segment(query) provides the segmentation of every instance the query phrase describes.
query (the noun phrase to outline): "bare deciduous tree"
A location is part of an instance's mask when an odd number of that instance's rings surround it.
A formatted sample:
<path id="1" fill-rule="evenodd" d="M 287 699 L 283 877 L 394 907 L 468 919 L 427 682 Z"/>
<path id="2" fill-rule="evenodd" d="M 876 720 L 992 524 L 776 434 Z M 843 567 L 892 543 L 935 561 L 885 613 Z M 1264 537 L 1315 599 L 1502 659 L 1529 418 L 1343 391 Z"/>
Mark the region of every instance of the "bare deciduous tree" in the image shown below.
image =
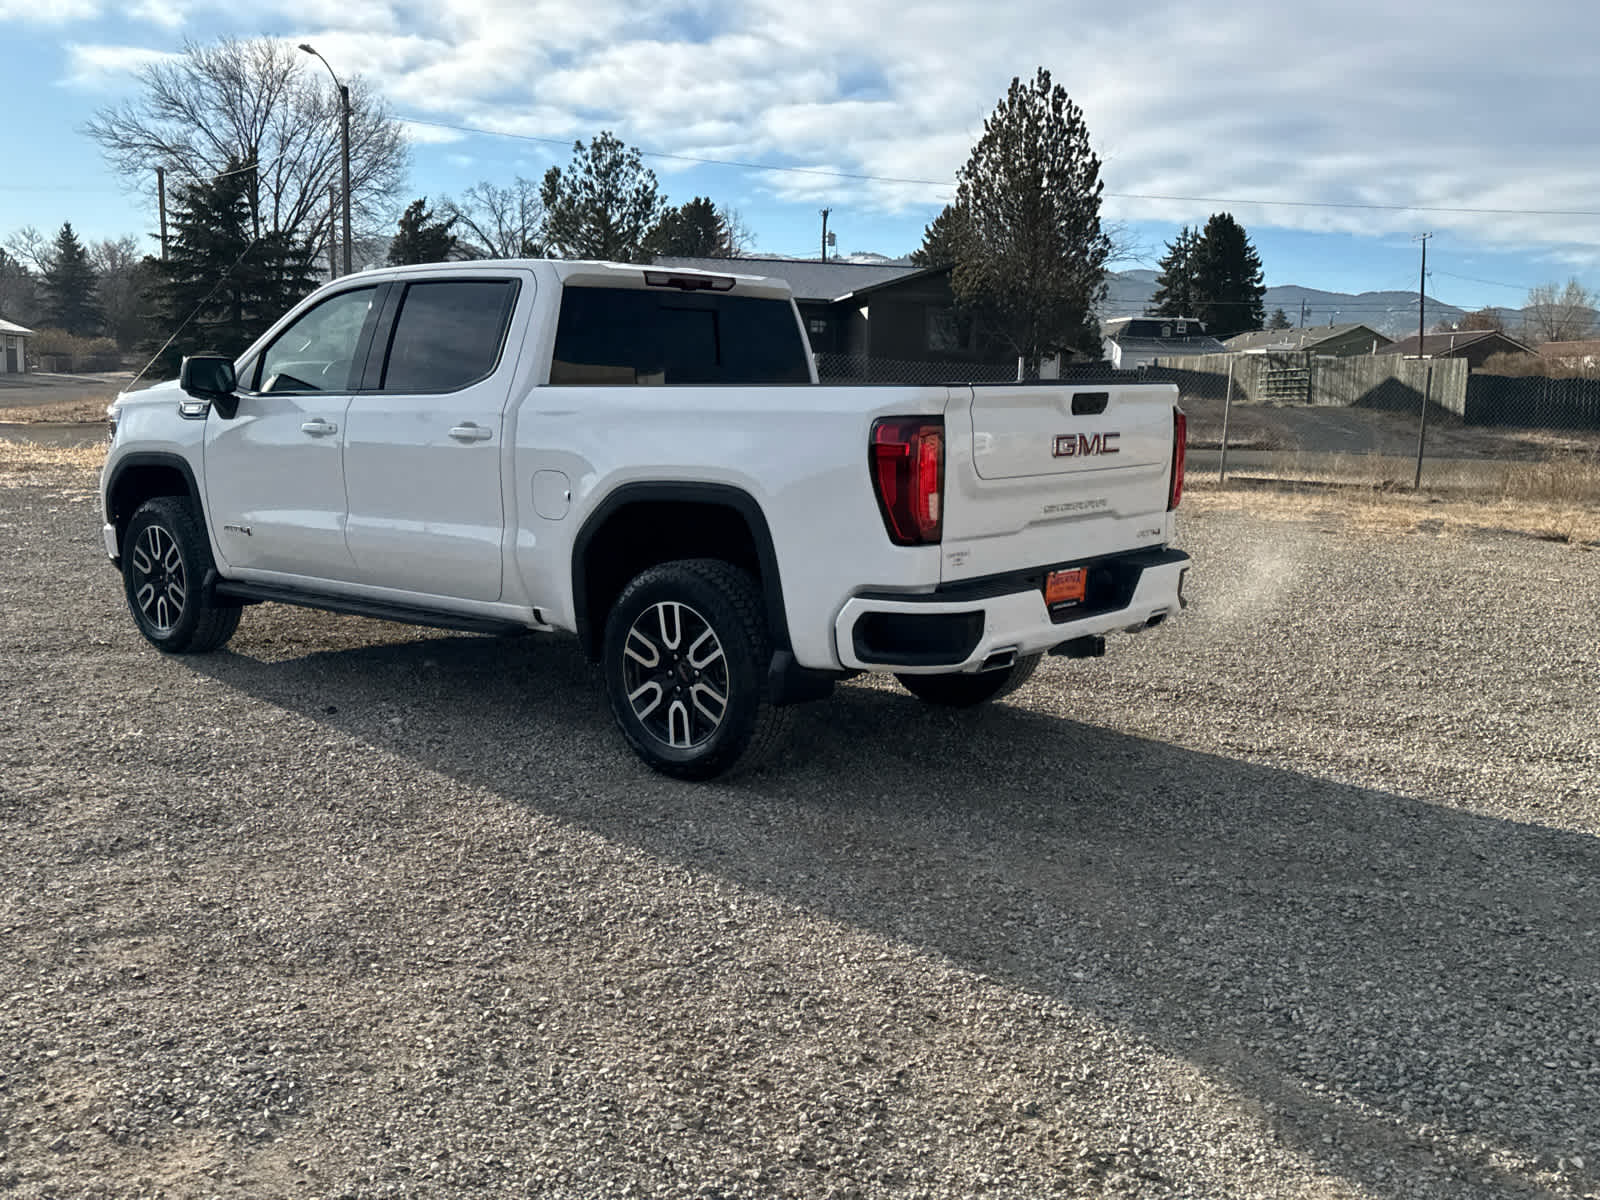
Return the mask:
<path id="1" fill-rule="evenodd" d="M 148 323 L 146 291 L 153 281 L 152 273 L 135 237 L 126 235 L 120 238 L 102 240 L 89 245 L 89 260 L 96 275 L 96 299 L 103 318 L 106 335 L 114 337 L 122 349 L 130 349 L 146 335 Z"/>
<path id="2" fill-rule="evenodd" d="M 538 183 L 519 177 L 508 187 L 499 187 L 488 181 L 478 182 L 457 200 L 446 200 L 440 204 L 440 217 L 453 221 L 458 250 L 470 258 L 497 258 L 540 257 L 545 253 L 543 238 L 544 211 Z"/>
<path id="3" fill-rule="evenodd" d="M 157 165 L 173 173 L 168 185 L 210 180 L 231 162 L 259 165 L 249 198 L 255 235 L 279 232 L 320 242 L 326 238 L 329 191 L 341 185 L 340 101 L 331 83 L 288 42 L 263 39 L 226 39 L 206 46 L 187 42 L 180 57 L 153 62 L 137 71 L 143 94 L 120 107 L 103 109 L 84 127 L 114 168 L 153 192 Z M 355 221 L 363 231 L 387 230 L 399 209 L 395 199 L 405 179 L 410 153 L 400 124 L 360 77 L 349 78 L 352 210 Z"/>
<path id="4" fill-rule="evenodd" d="M 52 242 L 34 226 L 28 225 L 16 231 L 6 240 L 5 247 L 11 257 L 32 272 L 41 274 L 51 269 Z"/>
<path id="5" fill-rule="evenodd" d="M 1579 284 L 1575 278 L 1570 278 L 1564 288 L 1553 281 L 1530 289 L 1524 313 L 1524 330 L 1536 342 L 1577 340 L 1585 337 L 1595 328 L 1597 295 Z"/>

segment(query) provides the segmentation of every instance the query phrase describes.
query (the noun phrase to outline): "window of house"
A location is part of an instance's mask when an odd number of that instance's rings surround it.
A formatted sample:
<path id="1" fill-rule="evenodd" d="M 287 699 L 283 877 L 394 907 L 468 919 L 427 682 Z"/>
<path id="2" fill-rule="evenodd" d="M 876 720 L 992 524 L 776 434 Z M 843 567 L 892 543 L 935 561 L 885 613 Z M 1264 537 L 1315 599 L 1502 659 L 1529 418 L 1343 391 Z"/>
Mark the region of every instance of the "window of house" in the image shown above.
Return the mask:
<path id="1" fill-rule="evenodd" d="M 408 285 L 395 325 L 380 387 L 388 391 L 436 393 L 455 391 L 489 377 L 499 360 L 516 295 L 514 280 L 437 280 Z"/>
<path id="2" fill-rule="evenodd" d="M 947 308 L 930 308 L 926 310 L 926 344 L 929 351 L 950 352 L 958 352 L 962 349 L 959 326 L 954 309 Z"/>
<path id="3" fill-rule="evenodd" d="M 808 328 L 810 333 L 814 335 L 820 335 L 826 333 L 827 329 L 827 323 L 825 319 L 812 317 L 808 322 Z"/>

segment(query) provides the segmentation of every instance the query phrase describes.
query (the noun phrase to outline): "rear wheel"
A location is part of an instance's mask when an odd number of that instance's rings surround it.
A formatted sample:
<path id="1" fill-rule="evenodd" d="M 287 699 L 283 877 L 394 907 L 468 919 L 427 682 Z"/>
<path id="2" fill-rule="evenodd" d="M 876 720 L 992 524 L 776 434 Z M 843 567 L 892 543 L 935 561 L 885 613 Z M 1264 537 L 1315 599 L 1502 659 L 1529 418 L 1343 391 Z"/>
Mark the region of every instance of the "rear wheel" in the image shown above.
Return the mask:
<path id="1" fill-rule="evenodd" d="M 238 627 L 241 611 L 237 605 L 218 604 L 204 595 L 204 581 L 215 566 L 209 543 L 192 504 L 185 498 L 166 496 L 148 500 L 135 511 L 124 536 L 121 557 L 127 603 L 141 634 L 155 647 L 167 653 L 205 653 L 223 646 Z"/>
<path id="2" fill-rule="evenodd" d="M 677 778 L 703 780 L 757 764 L 776 743 L 786 722 L 786 710 L 771 705 L 767 674 L 773 652 L 762 596 L 750 574 L 719 560 L 695 559 L 667 563 L 645 570 L 626 587 L 607 618 L 603 651 L 608 696 L 618 726 L 637 754 L 654 769 Z"/>
<path id="3" fill-rule="evenodd" d="M 895 676 L 907 690 L 926 703 L 948 707 L 972 707 L 1004 696 L 1025 684 L 1039 665 L 1043 655 L 1035 654 L 1019 658 L 1008 668 L 975 674 L 902 674 Z"/>

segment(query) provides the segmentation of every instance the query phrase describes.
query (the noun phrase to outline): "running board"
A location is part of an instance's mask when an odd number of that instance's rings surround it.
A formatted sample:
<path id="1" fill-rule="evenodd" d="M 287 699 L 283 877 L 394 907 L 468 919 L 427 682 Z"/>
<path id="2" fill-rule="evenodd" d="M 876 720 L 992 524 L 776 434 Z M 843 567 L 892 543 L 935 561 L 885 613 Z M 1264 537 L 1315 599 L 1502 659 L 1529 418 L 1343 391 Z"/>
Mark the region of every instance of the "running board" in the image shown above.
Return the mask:
<path id="1" fill-rule="evenodd" d="M 274 602 L 400 623 L 503 636 L 532 633 L 530 626 L 492 618 L 445 612 L 367 599 L 307 591 L 287 587 L 217 579 L 214 585 L 215 596 L 247 602 Z"/>

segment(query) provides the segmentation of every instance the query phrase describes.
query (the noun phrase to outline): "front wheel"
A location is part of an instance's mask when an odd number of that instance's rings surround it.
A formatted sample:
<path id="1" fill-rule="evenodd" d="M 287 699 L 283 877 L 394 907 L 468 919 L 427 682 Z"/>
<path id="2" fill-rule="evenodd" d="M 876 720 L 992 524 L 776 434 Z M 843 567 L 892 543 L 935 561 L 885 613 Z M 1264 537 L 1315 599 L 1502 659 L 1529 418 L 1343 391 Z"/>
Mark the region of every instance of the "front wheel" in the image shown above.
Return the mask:
<path id="1" fill-rule="evenodd" d="M 237 605 L 218 604 L 204 595 L 204 581 L 215 565 L 206 534 L 189 500 L 168 496 L 150 499 L 136 510 L 123 537 L 121 560 L 128 606 L 143 637 L 165 653 L 203 653 L 222 647 L 238 627 L 241 611 Z"/>
<path id="2" fill-rule="evenodd" d="M 771 704 L 767 673 L 773 653 L 762 594 L 750 574 L 720 560 L 694 559 L 665 563 L 642 572 L 626 587 L 607 617 L 603 653 L 608 696 L 618 726 L 637 754 L 655 770 L 681 779 L 704 780 L 757 763 L 779 741 L 787 711 Z"/>
<path id="3" fill-rule="evenodd" d="M 975 674 L 900 674 L 895 677 L 912 694 L 927 703 L 947 707 L 972 707 L 1008 694 L 1025 684 L 1039 665 L 1043 655 L 1035 654 L 1019 658 L 1008 668 Z"/>

